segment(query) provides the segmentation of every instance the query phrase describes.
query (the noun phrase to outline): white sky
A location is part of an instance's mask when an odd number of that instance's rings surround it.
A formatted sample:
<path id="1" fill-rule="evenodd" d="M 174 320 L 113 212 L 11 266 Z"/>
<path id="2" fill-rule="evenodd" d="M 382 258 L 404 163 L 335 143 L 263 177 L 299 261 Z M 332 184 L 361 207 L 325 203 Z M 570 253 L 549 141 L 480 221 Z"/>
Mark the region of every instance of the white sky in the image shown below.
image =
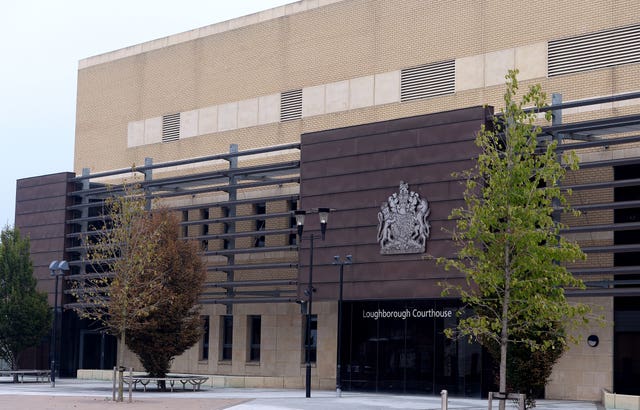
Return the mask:
<path id="1" fill-rule="evenodd" d="M 78 60 L 173 34 L 231 19 L 293 2 L 292 0 L 89 0 L 3 0 L 0 14 L 0 129 L 0 227 L 14 223 L 16 179 L 60 172 L 73 171 L 75 124 L 76 85 Z"/>

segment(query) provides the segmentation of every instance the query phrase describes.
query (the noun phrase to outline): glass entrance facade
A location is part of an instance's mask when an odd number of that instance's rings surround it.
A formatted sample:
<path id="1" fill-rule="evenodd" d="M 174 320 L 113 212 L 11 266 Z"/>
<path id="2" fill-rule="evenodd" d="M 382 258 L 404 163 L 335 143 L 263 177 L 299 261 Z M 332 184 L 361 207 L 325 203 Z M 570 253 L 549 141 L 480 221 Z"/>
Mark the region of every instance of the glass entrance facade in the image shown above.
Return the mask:
<path id="1" fill-rule="evenodd" d="M 477 397 L 487 393 L 491 376 L 491 370 L 488 358 L 478 344 L 470 344 L 463 340 L 450 340 L 444 334 L 444 329 L 456 325 L 456 311 L 461 307 L 457 301 L 447 300 L 414 300 L 410 301 L 379 301 L 343 302 L 343 313 L 342 382 L 344 390 L 433 394 L 438 394 L 445 388 L 451 395 Z"/>

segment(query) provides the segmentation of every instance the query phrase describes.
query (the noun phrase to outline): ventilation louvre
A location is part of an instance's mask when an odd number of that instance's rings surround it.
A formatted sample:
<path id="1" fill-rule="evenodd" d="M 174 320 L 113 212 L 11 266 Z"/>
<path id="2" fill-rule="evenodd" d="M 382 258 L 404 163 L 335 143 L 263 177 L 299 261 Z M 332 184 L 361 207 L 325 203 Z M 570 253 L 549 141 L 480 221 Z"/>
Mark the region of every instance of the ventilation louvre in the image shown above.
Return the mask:
<path id="1" fill-rule="evenodd" d="M 455 93 L 455 60 L 450 60 L 401 70 L 401 102 L 449 94 Z"/>
<path id="2" fill-rule="evenodd" d="M 302 118 L 302 89 L 298 89 L 281 93 L 280 110 L 280 121 L 287 121 L 294 120 Z"/>
<path id="3" fill-rule="evenodd" d="M 162 143 L 177 141 L 180 136 L 180 113 L 175 113 L 173 114 L 167 114 L 162 117 Z"/>
<path id="4" fill-rule="evenodd" d="M 640 62 L 640 25 L 626 27 L 588 34 L 565 39 L 548 42 L 548 76 L 550 77 L 619 65 Z"/>

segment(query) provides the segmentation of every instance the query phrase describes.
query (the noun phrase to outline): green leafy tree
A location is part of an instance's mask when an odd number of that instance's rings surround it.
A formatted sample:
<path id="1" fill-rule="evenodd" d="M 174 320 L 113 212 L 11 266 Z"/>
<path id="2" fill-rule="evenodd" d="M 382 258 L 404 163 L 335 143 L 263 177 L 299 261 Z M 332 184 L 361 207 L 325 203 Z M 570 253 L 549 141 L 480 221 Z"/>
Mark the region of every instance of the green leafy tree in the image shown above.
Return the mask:
<path id="1" fill-rule="evenodd" d="M 148 212 L 145 208 L 147 201 L 139 189 L 125 186 L 123 195 L 113 196 L 105 201 L 106 216 L 104 226 L 87 237 L 87 261 L 95 272 L 86 274 L 83 279 L 74 283 L 73 292 L 78 302 L 71 306 L 83 317 L 102 322 L 108 332 L 116 336 L 118 340 L 118 365 L 120 369 L 118 400 L 122 402 L 124 358 L 124 347 L 129 344 L 130 334 L 138 337 L 146 332 L 152 335 L 154 327 L 160 333 L 164 330 L 156 325 L 175 320 L 179 323 L 190 323 L 191 315 L 197 315 L 194 305 L 198 298 L 176 297 L 176 280 L 186 270 L 178 264 L 182 262 L 200 273 L 200 283 L 189 282 L 190 293 L 199 293 L 205 274 L 198 255 L 188 252 L 185 246 L 170 242 L 169 233 L 178 235 L 177 221 L 166 211 Z M 189 335 L 191 328 L 188 324 L 171 329 L 184 331 L 187 335 L 185 339 L 193 344 L 193 336 Z M 165 343 L 166 352 L 184 351 L 184 344 L 177 348 Z M 191 303 L 188 309 L 179 310 L 171 307 L 185 301 Z M 185 252 L 184 256 L 194 259 L 187 261 L 174 252 Z M 186 314 L 181 322 L 176 315 L 181 312 Z M 144 349 L 135 349 L 134 352 L 144 354 Z M 151 362 L 141 357 L 145 366 Z M 173 335 L 182 342 L 182 335 Z M 162 334 L 155 334 L 158 340 L 162 338 Z"/>
<path id="2" fill-rule="evenodd" d="M 470 316 L 461 318 L 456 329 L 449 329 L 447 334 L 452 337 L 466 337 L 497 349 L 499 360 L 499 391 L 507 393 L 508 346 L 522 346 L 533 352 L 564 348 L 568 337 L 562 324 L 586 322 L 589 309 L 587 305 L 568 303 L 564 293 L 564 288 L 583 288 L 584 284 L 569 273 L 564 263 L 583 259 L 584 255 L 577 244 L 559 235 L 562 225 L 553 216 L 555 207 L 570 211 L 567 200 L 559 185 L 568 168 L 577 169 L 577 156 L 570 152 L 561 159 L 557 157 L 555 141 L 544 145 L 538 143 L 540 128 L 536 126 L 537 114 L 524 111 L 523 106 L 543 107 L 546 97 L 539 85 L 534 85 L 516 101 L 518 88 L 517 71 L 510 71 L 507 76 L 503 115 L 495 119 L 492 127 L 483 127 L 475 140 L 480 150 L 476 166 L 466 172 L 465 206 L 452 211 L 451 218 L 457 220 L 453 238 L 459 246 L 456 257 L 439 261 L 449 268 L 457 269 L 466 275 L 468 286 L 445 286 L 444 294 L 457 293 L 471 309 Z M 500 401 L 500 408 L 504 409 L 505 401 Z M 540 323 L 552 325 L 541 328 Z"/>
<path id="3" fill-rule="evenodd" d="M 51 322 L 52 318 L 47 299 L 46 293 L 37 291 L 36 286 L 36 280 L 33 276 L 33 267 L 30 258 L 30 242 L 28 238 L 22 238 L 17 228 L 12 229 L 7 226 L 0 233 L 0 357 L 9 363 L 13 370 L 17 370 L 21 354 L 25 349 L 38 345 L 51 329 Z"/>

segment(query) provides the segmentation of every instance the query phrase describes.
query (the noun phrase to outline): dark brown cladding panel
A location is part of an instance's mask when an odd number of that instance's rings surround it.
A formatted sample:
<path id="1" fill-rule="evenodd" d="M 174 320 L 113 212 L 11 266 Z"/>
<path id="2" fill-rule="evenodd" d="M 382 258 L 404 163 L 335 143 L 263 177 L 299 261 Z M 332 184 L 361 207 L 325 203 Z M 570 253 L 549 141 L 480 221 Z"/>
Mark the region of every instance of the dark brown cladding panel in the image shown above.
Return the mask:
<path id="1" fill-rule="evenodd" d="M 332 264 L 333 256 L 353 255 L 354 264 L 345 268 L 344 298 L 348 300 L 426 298 L 439 297 L 442 289 L 437 283 L 444 281 L 459 282 L 463 278 L 459 272 L 446 271 L 434 262 L 433 257 L 453 255 L 454 245 L 448 233 L 454 224 L 447 218 L 453 208 L 462 206 L 463 182 L 452 174 L 472 167 L 478 150 L 474 142 L 477 133 L 493 112 L 490 107 L 471 108 L 306 134 L 301 138 L 301 208 L 331 207 L 337 210 L 330 217 L 325 241 L 315 239 L 314 264 L 314 284 L 317 300 L 336 300 L 338 292 L 338 266 Z M 378 211 L 387 198 L 399 189 L 400 180 L 407 182 L 410 189 L 429 201 L 431 234 L 425 254 L 393 255 L 381 255 L 377 238 Z M 306 288 L 308 279 L 309 241 L 301 243 L 300 261 L 299 294 Z M 305 231 L 317 233 L 318 225 L 312 215 L 306 224 Z"/>
<path id="2" fill-rule="evenodd" d="M 48 267 L 51 261 L 67 258 L 64 252 L 67 229 L 66 223 L 67 215 L 66 207 L 71 204 L 67 193 L 73 189 L 73 184 L 67 181 L 76 174 L 70 173 L 53 174 L 17 180 L 15 226 L 20 229 L 21 235 L 29 237 L 31 242 L 31 256 L 34 268 L 34 275 L 38 280 L 38 288 L 49 293 L 49 302 L 53 304 L 54 281 L 51 277 Z"/>

